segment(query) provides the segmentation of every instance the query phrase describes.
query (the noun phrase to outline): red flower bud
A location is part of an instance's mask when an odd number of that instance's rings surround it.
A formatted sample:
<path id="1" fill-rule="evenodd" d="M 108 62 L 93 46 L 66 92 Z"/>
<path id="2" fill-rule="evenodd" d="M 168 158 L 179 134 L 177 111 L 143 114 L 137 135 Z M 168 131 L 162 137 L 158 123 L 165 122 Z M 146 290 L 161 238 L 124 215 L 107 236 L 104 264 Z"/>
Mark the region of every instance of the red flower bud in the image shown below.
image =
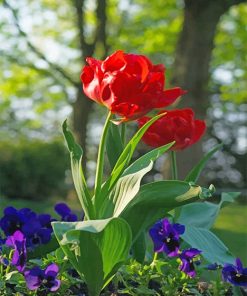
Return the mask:
<path id="1" fill-rule="evenodd" d="M 104 105 L 112 112 L 120 116 L 122 121 L 126 121 L 136 119 L 146 114 L 153 109 L 163 108 L 171 104 L 180 96 L 186 92 L 178 87 L 172 89 L 164 90 L 165 79 L 164 72 L 165 70 L 163 65 L 153 65 L 149 59 L 143 55 L 127 54 L 119 50 L 114 53 L 103 61 L 97 60 L 93 58 L 86 58 L 88 64 L 84 67 L 81 75 L 81 79 L 84 91 L 87 96 L 98 103 Z"/>
<path id="2" fill-rule="evenodd" d="M 147 145 L 154 147 L 158 147 L 164 145 L 173 141 L 177 142 L 172 146 L 171 150 L 180 150 L 184 149 L 200 140 L 206 129 L 205 121 L 199 120 L 194 119 L 194 113 L 192 109 L 182 109 L 180 110 L 165 111 L 168 113 L 162 117 L 152 124 L 151 126 L 144 135 L 142 139 Z M 151 118 L 147 117 L 144 117 L 138 120 L 139 127 L 143 126 Z"/>

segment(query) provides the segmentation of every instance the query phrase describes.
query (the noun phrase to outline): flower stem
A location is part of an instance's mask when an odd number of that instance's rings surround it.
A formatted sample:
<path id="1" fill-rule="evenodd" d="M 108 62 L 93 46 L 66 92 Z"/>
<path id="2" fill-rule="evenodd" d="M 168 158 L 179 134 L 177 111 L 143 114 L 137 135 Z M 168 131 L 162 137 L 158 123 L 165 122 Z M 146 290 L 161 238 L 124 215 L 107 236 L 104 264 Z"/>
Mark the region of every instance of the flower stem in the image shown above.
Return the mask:
<path id="1" fill-rule="evenodd" d="M 123 146 L 124 148 L 125 144 L 126 131 L 126 127 L 125 123 L 121 123 L 121 138 Z"/>
<path id="2" fill-rule="evenodd" d="M 155 261 L 157 260 L 158 254 L 159 253 L 155 252 L 154 255 L 153 259 L 150 265 L 152 270 L 154 269 L 155 265 Z"/>
<path id="3" fill-rule="evenodd" d="M 172 178 L 173 180 L 177 180 L 178 179 L 177 166 L 176 157 L 176 153 L 175 151 L 171 151 L 172 168 Z"/>
<path id="4" fill-rule="evenodd" d="M 110 120 L 112 115 L 110 111 L 107 116 L 103 130 L 103 131 L 100 142 L 98 152 L 97 165 L 96 169 L 95 186 L 95 196 L 97 196 L 101 188 L 102 182 L 103 173 L 104 161 L 105 146 L 107 134 L 109 128 Z"/>

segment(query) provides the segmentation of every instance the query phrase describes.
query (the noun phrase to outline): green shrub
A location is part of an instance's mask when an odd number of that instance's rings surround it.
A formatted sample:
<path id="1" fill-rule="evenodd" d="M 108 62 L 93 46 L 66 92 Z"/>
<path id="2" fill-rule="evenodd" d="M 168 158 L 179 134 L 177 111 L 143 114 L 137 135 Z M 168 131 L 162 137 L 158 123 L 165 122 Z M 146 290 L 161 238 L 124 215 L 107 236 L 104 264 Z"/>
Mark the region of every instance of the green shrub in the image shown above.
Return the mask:
<path id="1" fill-rule="evenodd" d="M 65 192 L 65 172 L 69 165 L 68 153 L 66 151 L 62 142 L 55 140 L 51 142 L 43 142 L 39 140 L 23 140 L 16 142 L 10 142 L 4 141 L 0 143 L 0 195 L 1 195 L 11 198 L 34 199 L 44 199 L 53 195 Z"/>

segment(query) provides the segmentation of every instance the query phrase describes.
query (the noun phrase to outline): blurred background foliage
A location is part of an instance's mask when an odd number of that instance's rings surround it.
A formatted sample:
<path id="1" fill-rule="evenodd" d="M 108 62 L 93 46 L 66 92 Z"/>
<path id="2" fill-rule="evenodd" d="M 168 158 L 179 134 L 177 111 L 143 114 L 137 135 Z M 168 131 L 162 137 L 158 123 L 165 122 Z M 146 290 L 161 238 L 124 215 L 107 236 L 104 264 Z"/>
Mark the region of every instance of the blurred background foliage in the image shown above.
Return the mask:
<path id="1" fill-rule="evenodd" d="M 61 188 L 65 188 L 65 171 L 69 167 L 66 155 L 62 149 L 61 122 L 68 116 L 87 157 L 86 172 L 92 186 L 95 166 L 94 161 L 105 112 L 83 96 L 79 76 L 86 57 L 93 55 L 98 58 L 102 58 L 117 49 L 148 55 L 156 63 L 166 64 L 167 85 L 179 85 L 189 90 L 189 94 L 184 100 L 184 105 L 195 105 L 198 116 L 207 120 L 208 132 L 196 149 L 192 148 L 190 154 L 182 158 L 180 171 L 187 170 L 186 160 L 190 166 L 216 143 L 223 142 L 225 147 L 208 165 L 203 178 L 203 183 L 214 183 L 219 190 L 240 190 L 246 195 L 244 187 L 246 182 L 247 116 L 247 56 L 246 52 L 247 34 L 247 0 L 212 0 L 158 0 L 154 1 L 142 0 L 26 0 L 20 1 L 2 0 L 0 12 L 0 98 L 0 168 L 1 172 L 0 193 L 8 197 L 38 198 L 61 194 Z M 166 166 L 164 157 L 156 166 L 156 172 L 152 178 L 164 178 Z M 200 47 L 206 51 L 207 58 L 202 56 Z M 136 128 L 134 124 L 129 124 L 130 133 Z M 195 84 L 187 84 L 185 75 Z M 59 142 L 57 152 L 54 145 Z M 141 146 L 140 151 L 148 148 Z M 213 11 L 219 11 L 215 17 Z M 209 23 L 215 23 L 215 29 Z M 205 22 L 197 20 L 206 18 Z M 188 35 L 187 42 L 183 40 Z M 45 166 L 47 173 L 45 177 Z"/>

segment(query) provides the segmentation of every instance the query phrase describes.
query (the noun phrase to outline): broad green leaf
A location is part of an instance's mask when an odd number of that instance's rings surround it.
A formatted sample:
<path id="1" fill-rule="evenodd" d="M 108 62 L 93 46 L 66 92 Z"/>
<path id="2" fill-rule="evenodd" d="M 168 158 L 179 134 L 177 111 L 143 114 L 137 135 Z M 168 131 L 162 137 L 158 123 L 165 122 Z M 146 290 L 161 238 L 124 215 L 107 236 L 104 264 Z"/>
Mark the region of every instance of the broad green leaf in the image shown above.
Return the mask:
<path id="1" fill-rule="evenodd" d="M 187 182 L 197 182 L 198 179 L 201 173 L 208 161 L 212 156 L 215 153 L 221 148 L 222 148 L 223 144 L 220 144 L 216 146 L 205 155 L 199 162 L 189 173 L 186 177 L 185 180 Z"/>
<path id="2" fill-rule="evenodd" d="M 148 165 L 139 171 L 135 173 L 123 176 L 118 180 L 116 185 L 110 195 L 108 199 L 106 197 L 102 205 L 101 210 L 100 218 L 107 218 L 113 216 L 118 217 L 124 209 L 128 205 L 138 192 L 140 188 L 140 184 L 141 180 L 145 174 L 151 170 L 153 166 L 152 160 Z"/>
<path id="3" fill-rule="evenodd" d="M 123 172 L 124 168 L 126 168 L 128 165 L 131 159 L 137 145 L 148 128 L 157 120 L 165 115 L 165 112 L 154 117 L 139 129 L 126 146 L 118 159 L 118 160 L 114 167 L 110 176 L 106 182 L 103 185 L 101 189 L 100 195 L 97 199 L 97 201 L 95 198 L 95 204 L 96 210 L 100 209 L 105 199 L 109 194 L 119 178 L 120 178 Z M 97 217 L 98 217 L 99 213 L 96 213 Z"/>
<path id="4" fill-rule="evenodd" d="M 120 216 L 124 218 L 128 223 L 132 229 L 133 241 L 141 232 L 154 223 L 159 219 L 163 218 L 169 211 L 179 206 L 196 201 L 199 197 L 202 191 L 200 186 L 192 185 L 181 181 L 174 180 L 170 181 L 161 181 L 148 184 L 141 186 L 139 191 L 135 197 L 129 204 L 121 214 Z"/>
<path id="5" fill-rule="evenodd" d="M 221 207 L 224 206 L 225 202 L 226 204 L 234 202 L 236 198 L 240 195 L 240 192 L 223 192 L 221 196 Z"/>
<path id="6" fill-rule="evenodd" d="M 241 292 L 241 288 L 237 286 L 233 286 L 232 288 L 233 296 L 243 296 L 245 295 Z"/>
<path id="7" fill-rule="evenodd" d="M 63 127 L 63 132 L 67 145 L 69 152 L 70 152 L 71 164 L 72 175 L 77 194 L 87 219 L 94 218 L 94 211 L 92 201 L 86 182 L 82 168 L 81 164 L 83 153 L 82 148 L 76 143 L 72 134 L 68 129 L 66 120 L 65 120 L 62 127 Z"/>
<path id="8" fill-rule="evenodd" d="M 156 148 L 142 156 L 134 162 L 123 172 L 123 176 L 126 175 L 134 173 L 147 166 L 152 160 L 153 162 L 156 160 L 163 154 L 167 151 L 173 146 L 175 142 L 171 142 L 163 146 Z"/>
<path id="9" fill-rule="evenodd" d="M 145 233 L 144 231 L 140 233 L 140 234 L 135 241 L 135 242 L 132 246 L 132 257 L 140 263 L 143 263 L 145 258 L 146 250 L 146 238 Z"/>
<path id="10" fill-rule="evenodd" d="M 110 165 L 112 169 L 113 169 L 117 161 L 123 150 L 123 145 L 121 137 L 119 130 L 119 126 L 111 122 L 110 125 L 107 136 L 106 149 L 107 154 Z"/>
<path id="11" fill-rule="evenodd" d="M 74 267 L 80 275 L 84 276 L 87 285 L 89 290 L 90 296 L 98 296 L 103 287 L 109 282 L 119 268 L 126 260 L 128 256 L 131 244 L 131 231 L 129 226 L 122 218 L 109 218 L 111 219 L 97 220 L 91 220 L 80 222 L 54 222 L 52 223 L 55 234 L 61 247 Z"/>
<path id="12" fill-rule="evenodd" d="M 234 202 L 234 198 L 235 198 L 240 194 L 236 192 L 231 192 L 229 193 L 222 193 L 222 197 L 220 203 L 216 204 L 208 202 L 198 202 L 191 204 L 185 205 L 181 207 L 180 215 L 177 222 L 185 225 L 189 227 L 190 226 L 200 227 L 203 228 L 210 229 L 213 225 L 218 215 L 221 208 L 224 204 L 225 203 Z"/>
<path id="13" fill-rule="evenodd" d="M 222 265 L 226 263 L 233 263 L 234 259 L 228 249 L 221 240 L 220 240 L 208 229 L 191 226 L 187 226 L 185 232 L 182 237 L 191 247 L 196 248 L 202 251 L 202 255 L 205 259 L 211 263 L 217 263 Z"/>

